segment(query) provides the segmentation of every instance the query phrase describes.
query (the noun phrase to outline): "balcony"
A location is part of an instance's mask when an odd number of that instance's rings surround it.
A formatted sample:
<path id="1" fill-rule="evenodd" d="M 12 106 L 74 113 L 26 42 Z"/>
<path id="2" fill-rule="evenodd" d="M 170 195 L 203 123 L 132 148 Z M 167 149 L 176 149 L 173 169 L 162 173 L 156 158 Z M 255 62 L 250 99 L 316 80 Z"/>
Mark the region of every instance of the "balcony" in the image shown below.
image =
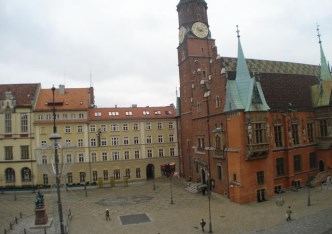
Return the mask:
<path id="1" fill-rule="evenodd" d="M 267 158 L 269 151 L 269 144 L 267 143 L 262 143 L 258 144 L 249 144 L 248 146 L 248 150 L 246 160 L 254 160 Z"/>
<path id="2" fill-rule="evenodd" d="M 226 157 L 224 149 L 214 149 L 214 156 L 212 156 L 216 159 L 220 159 L 222 160 L 226 159 Z"/>

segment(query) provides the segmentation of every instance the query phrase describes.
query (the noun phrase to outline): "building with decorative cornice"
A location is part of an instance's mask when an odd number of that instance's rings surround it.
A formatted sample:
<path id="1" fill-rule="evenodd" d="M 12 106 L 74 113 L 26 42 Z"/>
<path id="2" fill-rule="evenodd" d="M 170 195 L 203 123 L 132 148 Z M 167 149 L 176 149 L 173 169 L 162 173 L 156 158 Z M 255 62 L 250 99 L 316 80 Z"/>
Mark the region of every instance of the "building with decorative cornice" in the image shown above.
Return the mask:
<path id="1" fill-rule="evenodd" d="M 37 183 L 36 170 L 36 160 L 34 152 L 35 144 L 35 130 L 33 124 L 35 106 L 40 90 L 40 84 L 9 84 L 7 85 L 0 85 L 0 167 L 0 187 L 5 187 L 10 188 L 18 186 L 19 187 L 32 187 Z"/>
<path id="2" fill-rule="evenodd" d="M 239 203 L 254 201 L 265 201 L 279 191 L 306 186 L 309 182 L 315 184 L 325 179 L 331 173 L 332 161 L 332 121 L 330 117 L 331 96 L 330 71 L 325 58 L 320 39 L 321 66 L 283 62 L 246 59 L 241 45 L 240 32 L 237 28 L 238 46 L 238 58 L 221 57 L 218 53 L 209 28 L 207 12 L 207 3 L 203 0 L 180 0 L 177 6 L 179 21 L 179 35 L 178 58 L 180 85 L 179 139 L 181 150 L 180 166 L 182 176 L 200 183 L 215 192 L 226 195 L 231 201 Z"/>
<path id="3" fill-rule="evenodd" d="M 129 108 L 120 107 L 118 108 L 94 108 L 89 110 L 89 162 L 85 168 L 82 168 L 74 174 L 88 174 L 88 180 L 94 182 L 98 181 L 99 184 L 122 182 L 124 178 L 132 181 L 159 178 L 164 175 L 161 169 L 161 165 L 174 163 L 178 167 L 178 159 L 179 155 L 178 150 L 176 110 L 174 106 L 156 107 L 138 107 L 134 105 Z"/>

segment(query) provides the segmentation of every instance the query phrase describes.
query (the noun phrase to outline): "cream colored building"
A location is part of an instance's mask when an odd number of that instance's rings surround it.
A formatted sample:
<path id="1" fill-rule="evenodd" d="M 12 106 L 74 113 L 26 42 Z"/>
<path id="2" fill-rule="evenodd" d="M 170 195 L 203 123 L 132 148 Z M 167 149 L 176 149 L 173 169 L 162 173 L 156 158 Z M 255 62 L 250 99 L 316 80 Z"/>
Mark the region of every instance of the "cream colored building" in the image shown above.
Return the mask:
<path id="1" fill-rule="evenodd" d="M 101 186 L 119 182 L 148 179 L 162 176 L 160 165 L 174 162 L 178 167 L 178 148 L 176 114 L 174 106 L 160 107 L 98 108 L 94 107 L 93 88 L 74 89 L 61 86 L 54 93 L 54 102 L 51 89 L 42 89 L 39 96 L 35 111 L 35 121 L 37 170 L 37 184 L 42 186 L 55 184 L 54 169 L 54 142 L 49 138 L 53 132 L 54 121 L 53 116 L 53 104 L 56 116 L 55 122 L 57 133 L 62 137 L 59 141 L 58 153 L 60 160 L 59 169 L 62 176 L 62 182 L 71 185 L 94 183 Z"/>
<path id="2" fill-rule="evenodd" d="M 28 84 L 24 85 L 0 85 L 1 104 L 0 119 L 0 144 L 2 151 L 0 155 L 0 186 L 5 188 L 26 186 L 45 187 L 55 185 L 55 163 L 54 150 L 55 142 L 49 138 L 55 131 L 61 138 L 56 142 L 59 159 L 59 171 L 61 175 L 61 182 L 70 185 L 93 183 L 101 186 L 124 182 L 157 178 L 164 176 L 160 166 L 174 163 L 178 172 L 179 161 L 176 108 L 172 105 L 161 107 L 140 107 L 134 106 L 127 108 L 95 108 L 94 103 L 94 93 L 93 88 L 67 88 L 61 84 L 58 88 L 41 89 L 39 84 Z"/>
<path id="3" fill-rule="evenodd" d="M 55 110 L 55 117 L 56 132 L 60 135 L 61 139 L 57 143 L 59 144 L 58 153 L 60 161 L 59 166 L 59 171 L 62 176 L 62 183 L 65 183 L 67 176 L 68 170 L 74 170 L 83 158 L 84 163 L 88 161 L 88 109 L 94 107 L 94 97 L 93 88 L 70 88 L 60 85 L 54 92 L 54 101 L 53 98 L 53 93 L 52 89 L 42 89 L 39 96 L 36 106 L 34 123 L 36 134 L 36 145 L 35 152 L 37 160 L 37 183 L 42 186 L 55 184 L 54 167 L 54 142 L 49 138 L 54 131 L 53 128 L 54 125 L 53 106 Z"/>
<path id="4" fill-rule="evenodd" d="M 34 111 L 34 107 L 40 91 L 40 84 L 9 84 L 7 85 L 0 85 L 0 167 L 0 187 L 4 187 L 8 188 L 15 187 L 33 187 L 37 182 L 37 178 L 36 159 L 33 150 L 35 147 L 35 130 L 33 125 Z"/>
<path id="5" fill-rule="evenodd" d="M 126 178 L 130 181 L 151 179 L 163 176 L 161 169 L 161 165 L 171 163 L 175 163 L 178 168 L 178 146 L 176 116 L 176 111 L 173 105 L 164 107 L 138 107 L 134 106 L 129 108 L 94 108 L 89 110 L 89 156 L 88 163 L 84 164 L 78 164 L 80 167 L 73 168 L 73 180 L 77 181 L 77 177 L 81 177 L 81 182 L 98 182 L 100 184 L 108 184 L 114 182 L 123 182 Z M 84 174 L 86 174 L 85 181 L 82 180 Z"/>

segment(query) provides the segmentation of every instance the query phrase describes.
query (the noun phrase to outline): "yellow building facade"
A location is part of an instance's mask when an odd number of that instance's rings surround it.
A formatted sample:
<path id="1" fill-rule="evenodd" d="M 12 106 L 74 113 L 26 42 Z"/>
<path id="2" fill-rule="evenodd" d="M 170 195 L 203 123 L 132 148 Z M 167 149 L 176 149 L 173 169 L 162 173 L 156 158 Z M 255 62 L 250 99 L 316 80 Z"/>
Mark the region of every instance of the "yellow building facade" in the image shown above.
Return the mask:
<path id="1" fill-rule="evenodd" d="M 35 142 L 35 130 L 33 126 L 34 112 L 35 105 L 40 89 L 40 84 L 12 84 L 8 85 L 0 85 L 0 158 L 0 187 L 12 188 L 13 187 L 32 187 L 37 183 L 36 170 L 36 159 L 34 154 Z"/>

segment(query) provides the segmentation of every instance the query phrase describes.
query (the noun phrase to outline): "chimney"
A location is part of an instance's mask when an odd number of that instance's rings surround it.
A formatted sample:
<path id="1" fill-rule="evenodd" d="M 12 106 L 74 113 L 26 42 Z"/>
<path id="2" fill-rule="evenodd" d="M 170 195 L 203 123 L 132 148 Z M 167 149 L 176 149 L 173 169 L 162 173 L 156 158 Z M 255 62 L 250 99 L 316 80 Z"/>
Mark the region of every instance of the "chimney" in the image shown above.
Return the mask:
<path id="1" fill-rule="evenodd" d="M 61 95 L 65 94 L 65 85 L 59 85 L 59 94 Z"/>

